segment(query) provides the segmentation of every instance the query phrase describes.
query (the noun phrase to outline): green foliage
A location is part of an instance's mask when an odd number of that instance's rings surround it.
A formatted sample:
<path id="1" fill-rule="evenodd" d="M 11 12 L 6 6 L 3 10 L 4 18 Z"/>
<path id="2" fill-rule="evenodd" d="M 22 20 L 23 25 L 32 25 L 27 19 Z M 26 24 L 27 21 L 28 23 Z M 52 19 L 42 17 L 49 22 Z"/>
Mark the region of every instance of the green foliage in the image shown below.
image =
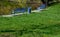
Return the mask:
<path id="1" fill-rule="evenodd" d="M 0 1 L 0 15 L 7 14 L 11 14 L 11 12 L 14 8 L 19 7 L 18 3 L 14 2 L 2 1 L 4 0 Z"/>
<path id="2" fill-rule="evenodd" d="M 17 3 L 21 6 L 19 7 L 26 7 L 27 4 L 26 3 L 27 0 L 23 0 L 22 2 L 22 0 L 18 0 L 19 3 Z"/>

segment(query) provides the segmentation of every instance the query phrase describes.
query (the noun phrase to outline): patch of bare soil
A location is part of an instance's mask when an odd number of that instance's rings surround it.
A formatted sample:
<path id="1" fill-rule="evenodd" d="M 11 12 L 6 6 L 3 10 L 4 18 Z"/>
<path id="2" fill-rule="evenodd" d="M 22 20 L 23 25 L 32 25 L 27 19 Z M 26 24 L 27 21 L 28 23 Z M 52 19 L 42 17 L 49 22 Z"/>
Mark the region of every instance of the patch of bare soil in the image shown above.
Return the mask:
<path id="1" fill-rule="evenodd" d="M 16 37 L 16 35 L 12 33 L 4 32 L 6 33 L 2 33 L 1 32 L 0 37 Z"/>

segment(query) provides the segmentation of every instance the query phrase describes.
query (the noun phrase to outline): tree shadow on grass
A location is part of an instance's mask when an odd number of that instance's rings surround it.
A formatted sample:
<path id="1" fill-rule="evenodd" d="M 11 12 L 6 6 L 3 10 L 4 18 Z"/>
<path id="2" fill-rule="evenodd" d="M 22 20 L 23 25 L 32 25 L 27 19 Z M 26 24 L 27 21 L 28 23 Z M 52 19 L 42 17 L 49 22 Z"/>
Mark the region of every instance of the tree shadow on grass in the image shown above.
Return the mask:
<path id="1" fill-rule="evenodd" d="M 50 26 L 41 27 L 41 25 L 32 25 L 28 28 L 25 27 L 22 30 L 9 30 L 7 29 L 7 30 L 3 30 L 1 32 L 4 32 L 4 34 L 3 34 L 5 36 L 5 34 L 8 34 L 9 32 L 15 32 L 16 37 L 17 35 L 23 36 L 24 34 L 29 34 L 29 33 L 32 33 L 33 34 L 33 33 L 37 33 L 37 34 L 49 34 L 49 35 L 56 35 L 56 34 L 60 34 L 60 24 L 50 25 Z M 6 36 L 10 36 L 10 34 Z M 5 32 L 6 32 L 6 33 Z"/>

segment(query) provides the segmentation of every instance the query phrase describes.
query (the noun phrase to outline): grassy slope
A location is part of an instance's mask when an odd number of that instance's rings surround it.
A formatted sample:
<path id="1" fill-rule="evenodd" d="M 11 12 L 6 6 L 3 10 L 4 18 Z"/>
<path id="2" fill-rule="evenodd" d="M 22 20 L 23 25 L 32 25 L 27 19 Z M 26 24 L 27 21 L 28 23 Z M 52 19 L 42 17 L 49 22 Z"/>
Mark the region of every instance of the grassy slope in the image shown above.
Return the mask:
<path id="1" fill-rule="evenodd" d="M 60 37 L 60 5 L 59 4 L 49 7 L 47 11 L 43 11 L 41 13 L 33 13 L 28 15 L 16 16 L 15 17 L 11 17 L 11 18 L 3 18 L 3 17 L 0 17 L 1 20 L 0 20 L 0 31 L 9 31 L 9 30 L 14 30 L 15 32 L 18 32 L 17 34 L 18 34 L 18 36 L 23 35 L 21 37 L 29 37 L 30 36 L 30 37 Z M 23 31 L 23 32 L 22 31 Z M 22 34 L 23 33 L 23 34 Z"/>

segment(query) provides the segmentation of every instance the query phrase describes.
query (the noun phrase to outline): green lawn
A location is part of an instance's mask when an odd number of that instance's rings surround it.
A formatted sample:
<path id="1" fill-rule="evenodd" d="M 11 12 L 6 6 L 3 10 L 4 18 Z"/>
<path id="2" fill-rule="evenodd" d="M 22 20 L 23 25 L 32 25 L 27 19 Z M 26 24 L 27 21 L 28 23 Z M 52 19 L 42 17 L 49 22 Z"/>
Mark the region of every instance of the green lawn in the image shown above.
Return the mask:
<path id="1" fill-rule="evenodd" d="M 23 15 L 11 17 L 10 18 L 8 17 L 9 18 L 5 17 L 0 17 L 0 36 L 2 37 L 2 35 L 4 35 L 3 37 L 5 37 L 5 35 L 6 34 L 6 36 L 10 37 L 7 35 L 8 34 L 12 37 L 15 36 L 18 37 L 60 37 L 60 4 L 56 4 L 56 5 L 49 7 L 48 7 L 46 11 L 42 11 L 39 13 L 34 13 Z M 9 34 L 10 33 L 12 34 Z M 12 35 L 13 35 L 14 36 L 12 36 Z"/>

